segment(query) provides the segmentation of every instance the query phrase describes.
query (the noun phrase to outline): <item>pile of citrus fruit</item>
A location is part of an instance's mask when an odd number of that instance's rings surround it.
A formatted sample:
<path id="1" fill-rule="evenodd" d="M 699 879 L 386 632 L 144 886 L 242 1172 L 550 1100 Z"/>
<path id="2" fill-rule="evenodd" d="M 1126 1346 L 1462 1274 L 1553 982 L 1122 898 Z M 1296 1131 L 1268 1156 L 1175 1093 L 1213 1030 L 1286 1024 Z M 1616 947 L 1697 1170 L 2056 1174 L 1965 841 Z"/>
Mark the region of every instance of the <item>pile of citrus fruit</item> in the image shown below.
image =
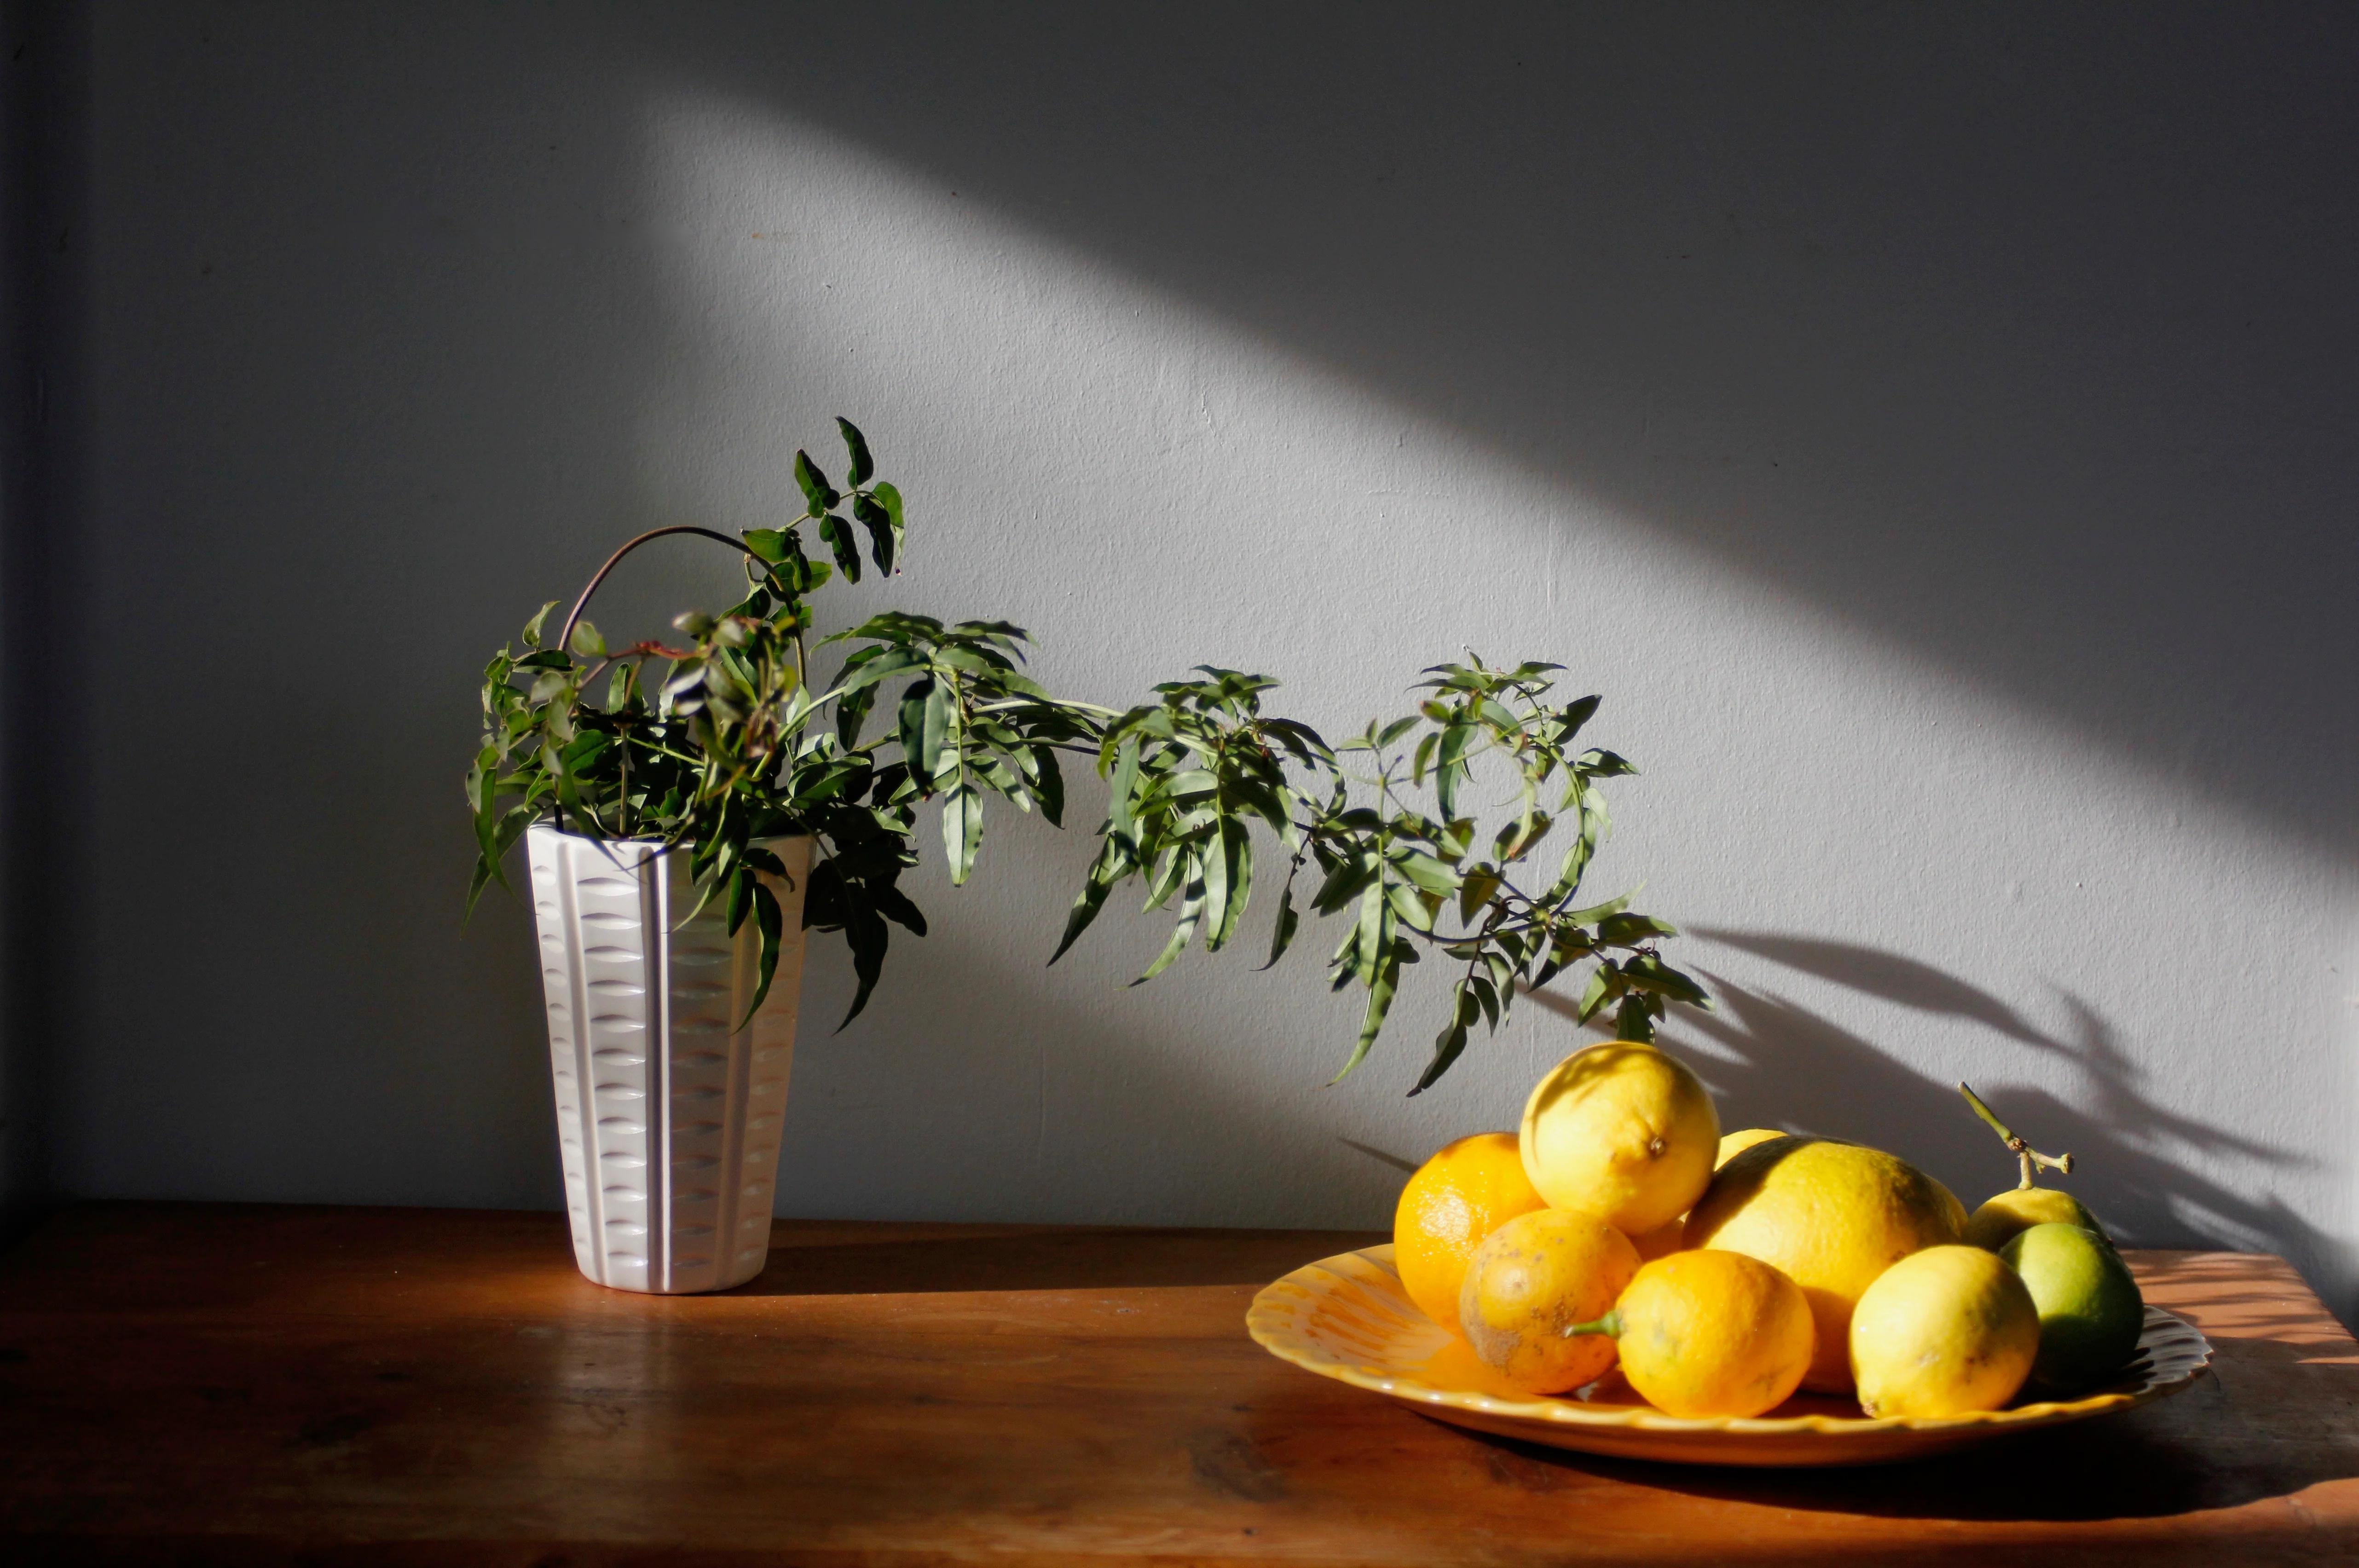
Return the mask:
<path id="1" fill-rule="evenodd" d="M 1997 1195 L 1971 1216 L 1943 1184 L 1891 1153 L 1834 1140 L 1756 1129 L 1722 1135 L 1711 1096 L 1690 1069 L 1656 1046 L 1618 1041 L 1574 1052 L 1534 1087 L 1516 1133 L 1485 1132 L 1449 1143 L 1410 1178 L 1396 1211 L 1396 1266 L 1409 1299 L 1516 1387 L 1538 1394 L 1579 1390 L 1615 1368 L 1648 1403 L 1679 1417 L 1750 1417 L 1772 1410 L 1800 1390 L 1855 1397 L 1868 1416 L 1939 1417 L 2001 1408 L 2026 1390 L 2065 1397 L 2106 1380 L 2134 1355 L 2144 1319 L 2138 1289 L 2096 1219 L 2064 1192 L 2029 1185 L 2035 1157 L 2000 1127 L 2022 1162 L 2026 1186 Z"/>

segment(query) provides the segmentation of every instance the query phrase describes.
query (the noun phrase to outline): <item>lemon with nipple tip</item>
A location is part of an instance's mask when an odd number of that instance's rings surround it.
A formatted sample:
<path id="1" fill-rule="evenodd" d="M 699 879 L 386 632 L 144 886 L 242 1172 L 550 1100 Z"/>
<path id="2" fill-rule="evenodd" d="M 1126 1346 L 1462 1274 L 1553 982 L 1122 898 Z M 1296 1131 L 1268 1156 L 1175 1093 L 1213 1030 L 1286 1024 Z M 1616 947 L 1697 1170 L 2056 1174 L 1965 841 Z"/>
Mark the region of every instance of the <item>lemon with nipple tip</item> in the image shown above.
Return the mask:
<path id="1" fill-rule="evenodd" d="M 1997 1194 L 1980 1206 L 1970 1217 L 1963 1238 L 1967 1244 L 1998 1251 L 2021 1232 L 2039 1224 L 2061 1223 L 2087 1229 L 2110 1245 L 2110 1237 L 2090 1211 L 2068 1193 L 2037 1185 L 2037 1173 L 2043 1168 L 2069 1174 L 2073 1167 L 2073 1155 L 2050 1156 L 2033 1149 L 2011 1130 L 1965 1082 L 1956 1085 L 1971 1109 L 1995 1132 L 2018 1161 L 2019 1179 L 2017 1188 Z"/>
<path id="2" fill-rule="evenodd" d="M 1662 1411 L 1681 1418 L 1752 1417 L 1774 1408 L 1793 1395 L 1811 1360 L 1816 1333 L 1808 1303 L 1798 1286 L 1777 1269 L 1742 1253 L 1706 1249 L 1681 1252 L 1644 1264 L 1603 1318 L 1567 1329 L 1569 1335 L 1603 1334 L 1615 1339 L 1622 1373 L 1635 1390 Z"/>
<path id="3" fill-rule="evenodd" d="M 1538 1083 L 1527 1100 L 1519 1129 L 1522 1161 L 1533 1185 L 1553 1208 L 1585 1210 L 1629 1236 L 1642 1235 L 1674 1220 L 1692 1205 L 1709 1182 L 1719 1137 L 1717 1116 L 1708 1091 L 1689 1067 L 1656 1045 L 1612 1041 L 1571 1054 Z"/>
<path id="4" fill-rule="evenodd" d="M 1811 1308 L 1817 1336 L 1813 1357 L 1803 1387 L 1839 1394 L 1851 1390 L 1850 1325 L 1854 1306 L 1875 1280 L 1897 1261 L 1928 1247 L 1958 1242 L 1965 1218 L 1962 1206 L 1941 1184 L 1894 1155 L 1863 1146 L 1812 1137 L 1788 1136 L 1745 1149 L 1719 1170 L 1689 1217 L 1684 1239 L 1689 1248 L 1712 1248 L 1748 1254 L 1782 1271 L 1800 1287 Z"/>

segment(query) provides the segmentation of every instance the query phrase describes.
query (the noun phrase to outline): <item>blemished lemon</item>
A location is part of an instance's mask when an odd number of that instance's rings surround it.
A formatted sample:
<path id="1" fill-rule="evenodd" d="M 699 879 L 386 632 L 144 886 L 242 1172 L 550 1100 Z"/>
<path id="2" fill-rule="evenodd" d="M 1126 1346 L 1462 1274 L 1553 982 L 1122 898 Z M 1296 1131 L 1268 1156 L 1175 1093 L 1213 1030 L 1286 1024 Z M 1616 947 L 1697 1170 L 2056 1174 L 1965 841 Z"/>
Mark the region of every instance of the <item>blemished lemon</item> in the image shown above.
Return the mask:
<path id="1" fill-rule="evenodd" d="M 1523 1170 L 1516 1134 L 1498 1130 L 1461 1138 L 1441 1148 L 1409 1178 L 1397 1206 L 1394 1232 L 1396 1267 L 1406 1293 L 1428 1316 L 1454 1333 L 1459 1332 L 1458 1302 L 1470 1260 L 1480 1243 L 1506 1220 L 1546 1206 Z"/>
<path id="2" fill-rule="evenodd" d="M 2031 1370 L 2040 1345 L 2040 1315 L 2024 1281 L 1996 1255 L 1981 1248 L 1954 1244 L 1927 1248 L 1891 1265 L 1860 1297 L 1851 1323 L 1850 1349 L 1860 1405 L 1870 1417 L 1938 1418 L 1999 1409 L 2013 1398 Z"/>
<path id="3" fill-rule="evenodd" d="M 1998 1252 L 2018 1233 L 2042 1223 L 2061 1223 L 2087 1229 L 2103 1238 L 2106 1234 L 2092 1214 L 2071 1195 L 2056 1188 L 2036 1187 L 2013 1189 L 1995 1195 L 1973 1212 L 1963 1233 L 1965 1243 Z"/>
<path id="4" fill-rule="evenodd" d="M 1720 1139 L 1714 1162 L 1714 1170 L 1726 1164 L 1728 1161 L 1747 1148 L 1788 1135 L 1778 1130 L 1756 1128 L 1726 1133 Z"/>
<path id="5" fill-rule="evenodd" d="M 1534 1087 L 1524 1111 L 1519 1132 L 1522 1162 L 1533 1185 L 1553 1208 L 1583 1210 L 1632 1237 L 1655 1229 L 1687 1211 L 1709 1183 L 1719 1134 L 1716 1113 L 1706 1087 L 1684 1064 L 1651 1044 L 1615 1041 L 1585 1048 L 1566 1057 Z"/>
<path id="6" fill-rule="evenodd" d="M 1816 1331 L 1815 1351 L 1803 1387 L 1839 1394 L 1851 1390 L 1850 1325 L 1854 1306 L 1872 1282 L 1899 1260 L 1928 1247 L 1958 1242 L 1965 1218 L 1961 1204 L 1941 1184 L 1895 1156 L 1863 1146 L 1811 1137 L 1786 1136 L 1745 1149 L 1717 1172 L 1687 1219 L 1686 1245 L 1746 1253 L 1782 1271 L 1799 1286 L 1810 1306 Z"/>
<path id="7" fill-rule="evenodd" d="M 1777 1269 L 1738 1252 L 1704 1249 L 1680 1252 L 1642 1265 L 1597 1330 L 1615 1336 L 1622 1372 L 1635 1390 L 1661 1411 L 1682 1418 L 1753 1417 L 1776 1407 L 1793 1394 L 1810 1365 L 1815 1346 L 1815 1326 L 1801 1289 Z"/>
<path id="8" fill-rule="evenodd" d="M 1624 1234 L 1587 1213 L 1545 1208 L 1507 1220 L 1477 1248 L 1462 1287 L 1459 1313 L 1462 1334 L 1478 1357 L 1516 1387 L 1536 1393 L 1555 1393 L 1579 1388 L 1610 1370 L 1616 1357 L 1613 1340 L 1596 1335 L 1568 1336 L 1563 1330 L 1599 1318 L 1611 1308 L 1641 1264 L 1635 1248 Z"/>

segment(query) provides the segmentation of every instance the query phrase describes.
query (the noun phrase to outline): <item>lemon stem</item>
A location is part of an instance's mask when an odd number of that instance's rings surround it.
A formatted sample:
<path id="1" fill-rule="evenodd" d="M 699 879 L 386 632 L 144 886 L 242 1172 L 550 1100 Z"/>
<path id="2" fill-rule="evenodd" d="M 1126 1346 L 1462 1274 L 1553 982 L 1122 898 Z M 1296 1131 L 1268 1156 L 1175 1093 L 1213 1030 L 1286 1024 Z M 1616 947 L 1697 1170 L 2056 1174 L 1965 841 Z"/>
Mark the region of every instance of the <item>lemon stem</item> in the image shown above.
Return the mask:
<path id="1" fill-rule="evenodd" d="M 1562 1337 L 1596 1334 L 1618 1338 L 1624 1331 L 1624 1324 L 1617 1309 L 1610 1309 L 1596 1320 L 1567 1326 L 1561 1332 Z"/>
<path id="2" fill-rule="evenodd" d="M 2054 1158 L 2032 1149 L 2001 1121 L 1988 1105 L 1965 1083 L 1962 1081 L 1956 1087 L 1975 1113 L 2000 1136 L 2010 1151 L 2017 1156 L 2020 1171 L 2019 1190 L 2029 1190 L 2037 1185 L 2036 1171 L 2039 1168 L 2051 1169 L 2069 1175 L 2072 1167 L 2072 1157 L 2069 1152 Z"/>

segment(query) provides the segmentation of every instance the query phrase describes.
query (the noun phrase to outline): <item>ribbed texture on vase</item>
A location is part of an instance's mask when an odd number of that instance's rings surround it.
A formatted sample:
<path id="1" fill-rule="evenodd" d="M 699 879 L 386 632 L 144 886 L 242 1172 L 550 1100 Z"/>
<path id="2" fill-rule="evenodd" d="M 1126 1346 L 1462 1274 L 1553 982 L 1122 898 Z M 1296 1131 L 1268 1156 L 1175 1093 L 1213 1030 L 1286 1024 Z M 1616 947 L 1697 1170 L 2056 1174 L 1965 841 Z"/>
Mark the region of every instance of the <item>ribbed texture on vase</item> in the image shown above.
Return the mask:
<path id="1" fill-rule="evenodd" d="M 695 903 L 686 849 L 662 855 L 653 844 L 592 840 L 537 824 L 527 834 L 567 1200 L 578 1262 L 588 1278 L 615 1288 L 661 1293 L 705 1292 L 741 1283 L 762 1271 L 766 1256 L 781 1130 L 793 1051 L 803 947 L 800 889 L 811 855 L 808 838 L 773 842 L 796 885 L 771 884 L 786 916 L 775 980 L 760 1011 L 744 1031 L 734 1031 L 757 985 L 758 934 L 751 918 L 732 939 L 718 902 L 679 925 Z"/>

